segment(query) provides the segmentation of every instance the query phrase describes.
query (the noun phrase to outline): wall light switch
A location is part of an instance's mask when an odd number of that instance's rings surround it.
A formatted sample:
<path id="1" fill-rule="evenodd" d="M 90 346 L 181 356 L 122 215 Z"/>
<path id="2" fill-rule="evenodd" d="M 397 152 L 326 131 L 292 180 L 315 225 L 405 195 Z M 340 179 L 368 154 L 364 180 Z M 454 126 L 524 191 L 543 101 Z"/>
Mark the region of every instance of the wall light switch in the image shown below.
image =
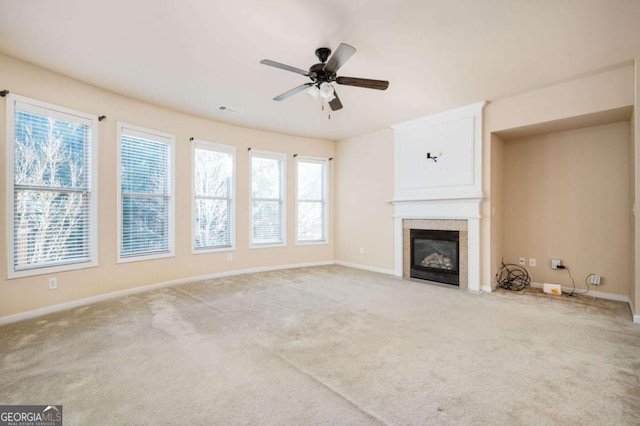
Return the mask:
<path id="1" fill-rule="evenodd" d="M 520 257 L 519 260 L 519 262 L 518 262 L 520 266 L 525 266 L 525 259 L 524 257 Z"/>
<path id="2" fill-rule="evenodd" d="M 532 267 L 536 267 L 537 263 L 536 259 L 534 258 L 530 258 L 529 261 L 529 266 Z"/>

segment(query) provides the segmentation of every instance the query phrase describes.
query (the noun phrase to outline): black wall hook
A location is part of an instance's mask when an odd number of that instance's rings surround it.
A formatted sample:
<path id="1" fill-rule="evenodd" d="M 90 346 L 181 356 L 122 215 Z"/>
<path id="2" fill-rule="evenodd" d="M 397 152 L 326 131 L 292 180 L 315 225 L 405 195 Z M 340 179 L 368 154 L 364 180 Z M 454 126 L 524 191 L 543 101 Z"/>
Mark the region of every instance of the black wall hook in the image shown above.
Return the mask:
<path id="1" fill-rule="evenodd" d="M 0 91 L 0 97 L 4 97 L 10 93 L 8 90 L 4 90 Z"/>

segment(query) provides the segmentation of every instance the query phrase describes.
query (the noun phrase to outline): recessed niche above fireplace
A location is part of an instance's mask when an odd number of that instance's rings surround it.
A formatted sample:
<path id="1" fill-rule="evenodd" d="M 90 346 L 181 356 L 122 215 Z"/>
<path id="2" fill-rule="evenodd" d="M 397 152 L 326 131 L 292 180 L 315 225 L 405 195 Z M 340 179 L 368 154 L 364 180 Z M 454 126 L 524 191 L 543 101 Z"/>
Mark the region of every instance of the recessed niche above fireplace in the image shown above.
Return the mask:
<path id="1" fill-rule="evenodd" d="M 459 286 L 460 259 L 459 250 L 459 231 L 410 229 L 410 277 L 415 278 Z"/>

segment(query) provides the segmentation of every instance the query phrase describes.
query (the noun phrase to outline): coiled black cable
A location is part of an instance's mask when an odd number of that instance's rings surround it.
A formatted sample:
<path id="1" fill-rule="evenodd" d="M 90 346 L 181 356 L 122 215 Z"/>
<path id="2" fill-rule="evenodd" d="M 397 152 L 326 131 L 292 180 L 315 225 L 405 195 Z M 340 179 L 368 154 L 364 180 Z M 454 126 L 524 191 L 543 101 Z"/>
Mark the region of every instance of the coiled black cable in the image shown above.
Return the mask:
<path id="1" fill-rule="evenodd" d="M 506 289 L 512 291 L 521 291 L 530 286 L 531 278 L 527 270 L 521 266 L 513 264 L 505 264 L 502 259 L 502 266 L 496 275 L 497 287 Z"/>

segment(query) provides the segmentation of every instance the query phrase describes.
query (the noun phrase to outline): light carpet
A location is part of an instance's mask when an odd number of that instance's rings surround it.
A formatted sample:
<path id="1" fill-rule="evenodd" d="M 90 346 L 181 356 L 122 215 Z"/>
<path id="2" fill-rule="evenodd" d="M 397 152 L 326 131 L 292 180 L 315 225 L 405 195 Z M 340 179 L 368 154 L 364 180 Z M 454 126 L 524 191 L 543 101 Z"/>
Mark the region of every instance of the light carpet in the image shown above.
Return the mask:
<path id="1" fill-rule="evenodd" d="M 533 290 L 523 296 L 506 292 L 478 294 L 337 266 L 325 266 L 238 276 L 163 288 L 0 327 L 0 404 L 63 404 L 65 425 L 170 424 L 335 424 L 347 425 L 496 424 L 640 425 L 640 326 L 632 324 L 627 304 L 611 301 L 545 296 Z"/>

